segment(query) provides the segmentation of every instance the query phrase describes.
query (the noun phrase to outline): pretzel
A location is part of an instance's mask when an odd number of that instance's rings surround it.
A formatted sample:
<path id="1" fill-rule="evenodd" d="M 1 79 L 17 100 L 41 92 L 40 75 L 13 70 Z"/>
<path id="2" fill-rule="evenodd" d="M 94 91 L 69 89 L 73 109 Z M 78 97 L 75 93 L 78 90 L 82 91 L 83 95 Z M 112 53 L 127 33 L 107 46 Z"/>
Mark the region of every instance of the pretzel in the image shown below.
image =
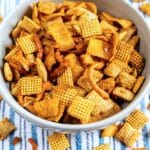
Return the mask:
<path id="1" fill-rule="evenodd" d="M 126 118 L 126 122 L 128 122 L 133 128 L 138 129 L 142 128 L 145 124 L 147 121 L 148 123 L 149 118 L 148 120 L 147 116 L 145 116 L 143 112 L 137 109 L 135 110 L 130 114 L 132 115 L 130 115 Z"/>
<path id="2" fill-rule="evenodd" d="M 138 130 L 134 129 L 129 123 L 125 123 L 123 126 L 116 135 L 116 138 L 124 143 L 128 146 L 130 147 L 133 146 L 133 145 L 136 141 L 138 138 L 140 134 L 139 134 Z"/>
<path id="3" fill-rule="evenodd" d="M 111 150 L 111 148 L 109 144 L 103 144 L 101 145 L 96 147 L 91 150 Z"/>
<path id="4" fill-rule="evenodd" d="M 70 145 L 66 137 L 63 133 L 55 133 L 52 135 L 48 136 L 48 142 L 53 150 L 62 150 L 66 149 L 70 147 Z"/>
<path id="5" fill-rule="evenodd" d="M 31 138 L 29 138 L 28 141 L 31 145 L 32 146 L 32 150 L 37 150 L 37 143 Z"/>
<path id="6" fill-rule="evenodd" d="M 15 125 L 14 124 L 10 122 L 8 118 L 3 118 L 0 122 L 0 140 L 4 140 L 10 133 L 16 129 Z"/>
<path id="7" fill-rule="evenodd" d="M 113 91 L 113 95 L 118 97 L 119 98 L 123 99 L 127 101 L 132 101 L 134 97 L 134 94 L 130 91 L 122 87 L 115 87 L 115 89 Z"/>
<path id="8" fill-rule="evenodd" d="M 40 30 L 40 26 L 29 18 L 25 16 L 20 24 L 20 27 L 24 29 L 25 30 L 30 33 L 34 33 Z"/>
<path id="9" fill-rule="evenodd" d="M 132 89 L 136 81 L 136 78 L 133 76 L 125 72 L 121 72 L 118 77 L 117 80 L 118 85 L 130 90 Z"/>
<path id="10" fill-rule="evenodd" d="M 32 39 L 32 35 L 28 35 L 21 37 L 17 39 L 17 41 L 19 45 L 25 54 L 29 54 L 35 52 L 37 49 L 35 44 Z"/>
<path id="11" fill-rule="evenodd" d="M 76 96 L 74 99 L 74 100 L 70 106 L 69 107 L 67 111 L 68 114 L 78 119 L 83 123 L 88 123 L 89 119 L 90 119 L 90 115 L 95 105 L 95 102 L 81 97 L 80 96 Z"/>
<path id="12" fill-rule="evenodd" d="M 133 88 L 133 92 L 136 93 L 138 92 L 142 85 L 145 79 L 145 77 L 143 76 L 139 76 L 137 79 L 137 80 Z"/>

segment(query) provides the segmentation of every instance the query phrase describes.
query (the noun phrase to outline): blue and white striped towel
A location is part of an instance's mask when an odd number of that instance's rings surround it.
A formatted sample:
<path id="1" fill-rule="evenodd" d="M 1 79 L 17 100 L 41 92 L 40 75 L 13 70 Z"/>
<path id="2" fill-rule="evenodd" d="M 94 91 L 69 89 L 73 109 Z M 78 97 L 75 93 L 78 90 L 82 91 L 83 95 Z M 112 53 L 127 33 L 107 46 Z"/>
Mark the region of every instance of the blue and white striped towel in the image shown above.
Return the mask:
<path id="1" fill-rule="evenodd" d="M 1 119 L 5 116 L 9 118 L 17 126 L 17 130 L 10 136 L 5 140 L 1 142 L 0 143 L 0 150 L 32 150 L 31 146 L 28 142 L 28 138 L 32 137 L 38 144 L 38 150 L 50 150 L 49 146 L 47 142 L 47 136 L 51 134 L 52 134 L 52 132 L 40 128 L 33 125 L 27 121 L 26 121 L 18 115 L 3 101 L 0 104 L 0 119 Z M 111 145 L 112 150 L 126 150 L 125 146 L 121 144 L 116 140 L 112 138 L 100 138 L 100 131 L 93 131 L 91 132 L 81 132 L 74 134 L 67 135 L 71 146 L 70 150 L 91 150 L 92 148 L 104 143 L 110 143 Z M 136 141 L 135 147 L 145 147 L 149 150 L 150 150 L 150 124 L 147 124 L 144 128 L 142 132 L 142 134 L 137 142 Z M 12 9 L 23 0 L 0 0 L 0 13 L 3 17 L 7 16 Z M 147 114 L 150 115 L 146 107 L 150 101 L 149 95 L 150 95 L 148 92 L 143 99 L 142 103 L 137 107 L 139 108 Z M 15 136 L 18 136 L 22 138 L 22 142 L 14 147 L 12 144 L 12 141 Z M 133 6 L 136 10 L 140 4 L 134 3 L 133 2 Z M 145 16 L 146 21 L 150 24 L 150 18 L 147 16 Z M 131 3 L 131 0 L 128 0 L 129 3 Z"/>

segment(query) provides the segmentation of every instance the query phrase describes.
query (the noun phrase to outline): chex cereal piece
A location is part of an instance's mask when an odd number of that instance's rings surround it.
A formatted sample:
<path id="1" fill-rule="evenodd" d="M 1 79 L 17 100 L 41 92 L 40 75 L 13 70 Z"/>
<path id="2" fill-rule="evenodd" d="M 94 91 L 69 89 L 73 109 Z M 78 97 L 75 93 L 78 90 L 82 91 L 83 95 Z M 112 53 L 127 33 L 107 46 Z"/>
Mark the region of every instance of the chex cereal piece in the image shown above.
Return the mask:
<path id="1" fill-rule="evenodd" d="M 133 26 L 129 28 L 128 28 L 125 30 L 127 33 L 122 40 L 122 41 L 127 42 L 129 41 L 132 36 L 133 36 L 137 29 L 135 29 L 137 28 Z"/>
<path id="2" fill-rule="evenodd" d="M 92 88 L 92 87 L 89 81 L 88 76 L 88 70 L 86 69 L 82 76 L 77 80 L 77 84 L 81 87 L 84 88 L 88 93 Z M 95 80 L 95 82 L 97 82 L 101 80 L 103 76 L 103 74 L 101 72 L 94 70 L 93 77 Z"/>
<path id="3" fill-rule="evenodd" d="M 91 20 L 86 19 L 82 19 L 80 22 L 80 26 L 83 38 L 91 37 L 92 36 L 101 35 L 102 33 L 100 26 L 100 24 L 98 20 L 99 19 L 89 19 Z"/>
<path id="4" fill-rule="evenodd" d="M 116 87 L 113 91 L 113 95 L 119 98 L 121 98 L 127 101 L 131 101 L 134 97 L 134 93 L 132 93 L 132 92 L 128 90 L 123 87 Z"/>
<path id="5" fill-rule="evenodd" d="M 140 6 L 140 10 L 144 13 L 150 16 L 150 3 L 145 3 Z"/>
<path id="6" fill-rule="evenodd" d="M 98 113 L 102 113 L 100 112 L 104 113 L 111 109 L 112 107 L 113 109 L 113 104 L 111 100 L 106 100 L 101 97 L 96 91 L 92 90 L 91 92 L 86 95 L 86 98 L 90 100 L 95 101 L 95 106 L 93 110 L 92 111 L 91 115 L 96 116 L 100 114 Z"/>
<path id="7" fill-rule="evenodd" d="M 139 40 L 139 36 L 134 36 L 127 42 L 133 46 L 133 48 L 138 44 Z"/>
<path id="8" fill-rule="evenodd" d="M 17 96 L 19 93 L 20 95 L 21 89 L 21 80 L 19 80 L 12 89 L 11 91 L 12 95 Z"/>
<path id="9" fill-rule="evenodd" d="M 0 122 L 0 140 L 4 140 L 12 131 L 16 129 L 15 125 L 14 124 L 10 122 L 8 118 L 3 118 Z"/>
<path id="10" fill-rule="evenodd" d="M 92 56 L 98 57 L 104 59 L 106 59 L 107 61 L 108 57 L 107 59 L 106 54 L 104 50 L 104 44 L 102 40 L 96 39 L 90 39 L 86 53 Z"/>
<path id="11" fill-rule="evenodd" d="M 140 134 L 137 129 L 134 129 L 129 123 L 125 123 L 123 126 L 116 135 L 116 138 L 124 143 L 128 146 L 130 147 L 133 146 L 133 145 L 136 141 L 138 138 Z"/>
<path id="12" fill-rule="evenodd" d="M 24 53 L 25 54 L 29 54 L 35 52 L 37 50 L 36 47 L 36 46 L 32 39 L 32 35 L 25 35 L 27 36 L 19 37 L 17 40 L 17 41 L 19 45 Z"/>
<path id="13" fill-rule="evenodd" d="M 67 111 L 69 115 L 70 115 L 78 119 L 83 123 L 88 123 L 90 118 L 90 114 L 91 114 L 93 109 L 95 105 L 95 101 L 90 100 L 79 96 L 76 96 L 74 99 L 74 101 L 72 103 L 69 107 Z"/>
<path id="14" fill-rule="evenodd" d="M 55 87 L 53 91 L 51 93 L 53 98 L 55 98 L 59 100 L 61 104 L 64 104 L 66 106 L 70 105 L 74 99 L 74 97 L 78 95 L 78 90 L 76 88 L 72 87 L 60 86 L 56 86 L 58 87 Z"/>
<path id="15" fill-rule="evenodd" d="M 109 144 L 104 144 L 99 146 L 98 146 L 92 149 L 93 150 L 111 150 L 111 148 Z"/>
<path id="16" fill-rule="evenodd" d="M 141 110 L 137 109 L 135 110 L 130 114 L 132 115 L 130 115 L 126 118 L 126 122 L 128 122 L 133 128 L 138 129 L 142 128 L 145 124 L 147 122 L 148 122 L 149 119 L 147 117 Z"/>
<path id="17" fill-rule="evenodd" d="M 37 115 L 43 118 L 48 118 L 54 116 L 56 116 L 58 114 L 59 108 L 59 100 L 57 99 L 47 99 L 49 100 L 44 100 L 37 102 L 34 103 L 34 109 Z"/>
<path id="18" fill-rule="evenodd" d="M 73 77 L 71 68 L 69 66 L 62 74 L 62 75 L 57 78 L 57 85 L 61 85 L 60 86 L 62 85 L 67 86 L 73 86 L 74 85 L 73 81 Z"/>
<path id="19" fill-rule="evenodd" d="M 86 90 L 80 87 L 76 86 L 73 87 L 77 90 L 79 96 L 85 96 L 87 92 L 86 91 Z"/>
<path id="20" fill-rule="evenodd" d="M 130 61 L 129 62 L 131 65 L 132 66 L 138 70 L 138 72 L 141 72 L 144 67 L 144 59 L 140 53 L 135 50 L 133 50 L 131 54 Z"/>
<path id="21" fill-rule="evenodd" d="M 48 136 L 48 142 L 50 145 L 52 149 L 53 150 L 64 150 L 70 147 L 70 145 L 65 135 L 66 134 L 60 133 L 56 133 L 50 136 Z"/>
<path id="22" fill-rule="evenodd" d="M 33 21 L 29 18 L 25 16 L 22 21 L 20 25 L 21 29 L 22 28 L 30 33 L 34 33 L 38 31 L 39 29 L 40 31 L 40 26 L 35 22 Z"/>
<path id="23" fill-rule="evenodd" d="M 129 74 L 134 70 L 127 64 L 125 68 L 124 67 L 123 71 Z"/>
<path id="24" fill-rule="evenodd" d="M 129 62 L 131 55 L 132 50 L 133 52 L 133 46 L 125 42 L 121 41 L 118 46 L 117 49 L 117 53 L 115 58 L 127 63 Z"/>
<path id="25" fill-rule="evenodd" d="M 21 86 L 20 84 L 21 88 L 21 95 L 28 95 L 37 94 L 42 92 L 42 79 L 41 78 L 37 76 L 32 76 L 34 77 L 25 77 L 21 78 Z"/>
<path id="26" fill-rule="evenodd" d="M 133 93 L 137 93 L 141 87 L 145 79 L 145 77 L 143 76 L 139 76 L 137 79 L 135 84 L 133 88 Z"/>
<path id="27" fill-rule="evenodd" d="M 123 71 L 122 71 L 117 78 L 117 81 L 118 85 L 130 90 L 131 90 L 134 85 L 136 81 L 136 78 L 133 76 Z"/>
<path id="28" fill-rule="evenodd" d="M 115 85 L 115 79 L 113 78 L 108 78 L 101 80 L 99 83 L 100 88 L 108 92 L 109 93 L 114 89 Z"/>
<path id="29" fill-rule="evenodd" d="M 113 125 L 110 125 L 103 129 L 102 132 L 101 136 L 104 137 L 110 137 L 115 136 L 118 130 L 118 126 L 115 124 L 111 124 Z"/>

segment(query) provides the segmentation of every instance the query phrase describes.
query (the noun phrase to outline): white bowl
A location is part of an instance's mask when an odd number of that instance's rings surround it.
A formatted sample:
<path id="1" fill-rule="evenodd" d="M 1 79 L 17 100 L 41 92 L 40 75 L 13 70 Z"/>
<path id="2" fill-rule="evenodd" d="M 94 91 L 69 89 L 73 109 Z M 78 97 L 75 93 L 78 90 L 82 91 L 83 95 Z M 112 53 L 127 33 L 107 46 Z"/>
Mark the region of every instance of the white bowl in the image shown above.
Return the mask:
<path id="1" fill-rule="evenodd" d="M 144 18 L 141 16 L 137 10 L 133 9 L 131 5 L 125 0 L 90 0 L 95 3 L 100 11 L 105 11 L 110 13 L 116 16 L 121 17 L 127 18 L 133 21 L 136 25 L 138 29 L 138 33 L 141 39 L 140 46 L 140 52 L 142 53 L 146 60 L 146 64 L 145 68 L 143 72 L 143 75 L 145 75 L 146 79 L 141 89 L 132 102 L 128 105 L 120 112 L 104 120 L 93 123 L 82 125 L 78 125 L 64 124 L 52 122 L 43 119 L 36 116 L 29 112 L 19 105 L 12 95 L 11 94 L 9 89 L 8 86 L 4 80 L 3 75 L 1 69 L 0 75 L 0 91 L 5 100 L 14 111 L 21 115 L 24 118 L 29 121 L 38 126 L 56 131 L 67 132 L 73 132 L 81 130 L 91 130 L 100 129 L 108 125 L 116 122 L 123 119 L 135 108 L 137 104 L 143 100 L 144 95 L 148 89 L 148 88 L 150 81 L 150 41 L 149 43 L 150 36 L 150 32 L 148 27 L 145 22 Z M 3 65 L 3 58 L 5 54 L 6 50 L 6 46 L 10 45 L 11 44 L 10 33 L 15 26 L 17 22 L 21 19 L 28 8 L 33 2 L 36 2 L 36 0 L 26 0 L 16 7 L 4 21 L 1 25 L 0 28 L 0 64 L 2 69 Z"/>

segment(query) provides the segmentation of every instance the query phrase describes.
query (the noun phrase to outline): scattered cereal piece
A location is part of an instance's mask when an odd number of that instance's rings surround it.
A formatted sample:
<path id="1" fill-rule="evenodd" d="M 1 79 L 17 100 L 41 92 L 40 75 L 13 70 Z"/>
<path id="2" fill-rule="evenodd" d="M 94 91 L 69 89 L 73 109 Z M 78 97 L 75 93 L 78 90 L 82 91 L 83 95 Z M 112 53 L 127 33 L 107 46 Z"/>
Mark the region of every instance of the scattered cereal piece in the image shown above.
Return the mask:
<path id="1" fill-rule="evenodd" d="M 32 146 L 32 150 L 37 150 L 37 146 L 38 148 L 37 144 L 34 139 L 30 138 L 29 137 L 28 141 L 31 145 Z"/>
<path id="2" fill-rule="evenodd" d="M 3 98 L 0 94 L 0 103 L 3 99 Z"/>
<path id="3" fill-rule="evenodd" d="M 81 96 L 76 96 L 74 99 L 74 100 L 70 106 L 69 107 L 67 111 L 69 115 L 70 115 L 78 119 L 83 123 L 88 123 L 90 118 L 90 114 L 91 114 L 93 109 L 95 105 L 95 102 L 85 98 L 79 97 Z"/>
<path id="4" fill-rule="evenodd" d="M 150 16 L 150 3 L 145 3 L 141 5 L 139 9 L 144 13 Z"/>
<path id="5" fill-rule="evenodd" d="M 15 145 L 21 142 L 21 138 L 19 137 L 14 137 L 14 138 L 12 142 L 13 145 Z"/>
<path id="6" fill-rule="evenodd" d="M 20 79 L 21 81 L 20 85 L 21 89 L 21 95 L 28 95 L 37 94 L 42 92 L 42 79 L 41 78 L 37 76 L 32 76 L 34 77 L 24 77 Z"/>
<path id="7" fill-rule="evenodd" d="M 131 150 L 147 150 L 147 148 L 134 148 Z"/>
<path id="8" fill-rule="evenodd" d="M 1 120 L 0 123 L 0 140 L 4 140 L 10 133 L 16 129 L 15 125 L 11 122 L 10 122 L 8 118 L 5 118 Z"/>
<path id="9" fill-rule="evenodd" d="M 108 126 L 102 130 L 102 132 L 101 136 L 104 137 L 110 137 L 115 136 L 118 130 L 118 126 L 115 124 L 111 124 L 113 125 Z"/>
<path id="10" fill-rule="evenodd" d="M 127 101 L 132 101 L 134 97 L 134 93 L 133 93 L 130 91 L 122 87 L 115 87 L 115 89 L 113 91 L 113 95 L 118 97 L 119 98 L 123 99 Z"/>
<path id="11" fill-rule="evenodd" d="M 139 130 L 134 129 L 129 123 L 125 123 L 123 126 L 116 135 L 116 138 L 124 143 L 128 146 L 130 147 L 133 146 L 133 145 L 136 141 L 138 138 L 140 134 L 138 131 Z"/>
<path id="12" fill-rule="evenodd" d="M 139 76 L 137 79 L 137 80 L 133 88 L 133 93 L 137 93 L 141 87 L 145 79 L 145 77 L 143 76 Z"/>
<path id="13" fill-rule="evenodd" d="M 64 150 L 70 147 L 70 145 L 66 137 L 63 133 L 56 133 L 50 136 L 48 136 L 48 141 L 52 149 L 53 150 Z"/>
<path id="14" fill-rule="evenodd" d="M 93 150 L 111 150 L 111 148 L 109 144 L 104 144 L 99 146 L 98 146 L 92 149 Z"/>
<path id="15" fill-rule="evenodd" d="M 133 0 L 133 2 L 144 2 L 146 0 Z"/>
<path id="16" fill-rule="evenodd" d="M 138 129 L 142 128 L 145 124 L 147 122 L 148 122 L 149 119 L 145 116 L 143 112 L 137 109 L 135 110 L 133 110 L 135 111 L 130 114 L 132 115 L 130 115 L 126 118 L 126 122 L 128 122 L 133 128 Z"/>
<path id="17" fill-rule="evenodd" d="M 0 16 L 0 22 L 2 22 L 3 18 L 4 17 Z"/>

